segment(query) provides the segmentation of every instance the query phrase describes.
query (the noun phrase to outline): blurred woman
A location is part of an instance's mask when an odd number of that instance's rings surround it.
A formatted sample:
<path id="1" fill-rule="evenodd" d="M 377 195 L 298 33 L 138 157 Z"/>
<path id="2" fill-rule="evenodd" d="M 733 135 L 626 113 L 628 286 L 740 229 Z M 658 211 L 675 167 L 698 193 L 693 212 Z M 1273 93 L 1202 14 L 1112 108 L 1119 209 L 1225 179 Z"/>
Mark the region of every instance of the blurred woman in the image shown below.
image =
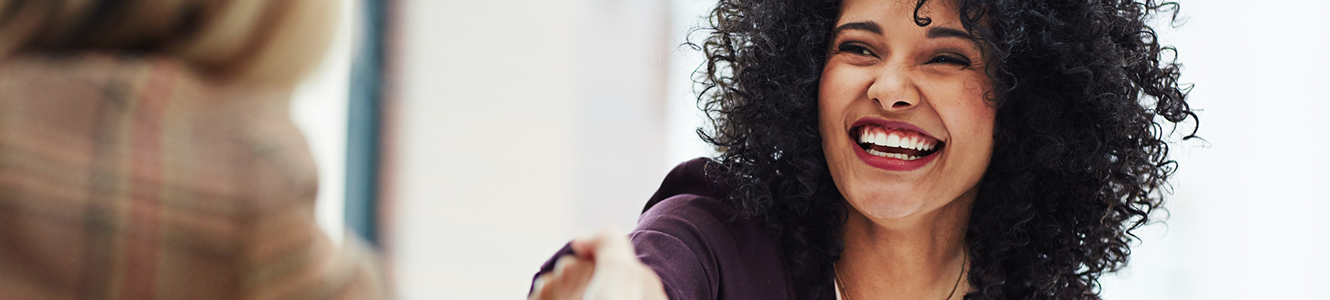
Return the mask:
<path id="1" fill-rule="evenodd" d="M 688 161 L 669 174 L 628 238 L 606 233 L 574 240 L 538 273 L 530 297 L 542 299 L 847 299 L 1098 299 L 1098 277 L 1126 265 L 1132 230 L 1150 220 L 1150 212 L 1162 206 L 1163 190 L 1176 164 L 1167 158 L 1167 127 L 1194 118 L 1167 47 L 1161 46 L 1147 20 L 1171 4 L 1152 1 L 830 0 L 721 0 L 711 17 L 712 33 L 701 47 L 707 56 L 701 97 L 715 125 L 702 136 L 721 151 L 719 158 Z"/>
<path id="2" fill-rule="evenodd" d="M 317 181 L 315 167 L 303 138 L 288 116 L 291 91 L 320 59 L 330 39 L 337 3 L 325 0 L 268 1 L 264 0 L 0 0 L 0 299 L 376 299 L 386 295 L 372 252 L 351 238 L 340 250 L 318 229 L 313 215 Z"/>

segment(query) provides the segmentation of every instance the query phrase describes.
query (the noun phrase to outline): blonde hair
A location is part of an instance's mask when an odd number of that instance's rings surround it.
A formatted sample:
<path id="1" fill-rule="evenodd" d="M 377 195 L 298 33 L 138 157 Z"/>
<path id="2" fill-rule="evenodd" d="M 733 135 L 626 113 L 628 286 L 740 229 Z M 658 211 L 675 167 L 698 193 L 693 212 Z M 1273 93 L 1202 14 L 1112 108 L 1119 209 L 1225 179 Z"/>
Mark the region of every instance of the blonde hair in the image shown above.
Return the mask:
<path id="1" fill-rule="evenodd" d="M 171 56 L 181 60 L 204 75 L 215 79 L 269 85 L 293 86 L 320 60 L 329 43 L 338 5 L 332 0 L 149 0 L 127 1 L 95 0 L 0 0 L 0 60 L 19 53 L 97 51 L 124 52 Z"/>

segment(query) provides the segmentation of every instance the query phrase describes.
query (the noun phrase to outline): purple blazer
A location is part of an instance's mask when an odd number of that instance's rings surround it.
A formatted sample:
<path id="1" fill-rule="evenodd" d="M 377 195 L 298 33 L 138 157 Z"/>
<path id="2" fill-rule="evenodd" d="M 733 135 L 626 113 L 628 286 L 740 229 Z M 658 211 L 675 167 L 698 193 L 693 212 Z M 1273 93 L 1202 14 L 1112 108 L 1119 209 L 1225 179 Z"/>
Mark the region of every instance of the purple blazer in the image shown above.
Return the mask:
<path id="1" fill-rule="evenodd" d="M 713 174 L 708 174 L 709 159 L 698 158 L 679 165 L 668 174 L 661 186 L 646 204 L 637 227 L 629 235 L 640 260 L 658 274 L 670 299 L 771 299 L 835 299 L 834 290 L 811 291 L 811 282 L 796 282 L 784 263 L 784 254 L 780 249 L 774 234 L 763 229 L 760 220 L 743 217 L 738 209 L 725 201 L 730 189 Z M 536 276 L 552 270 L 557 258 L 574 253 L 566 244 L 561 250 L 544 264 Z M 823 286 L 829 286 L 831 278 L 827 278 Z"/>

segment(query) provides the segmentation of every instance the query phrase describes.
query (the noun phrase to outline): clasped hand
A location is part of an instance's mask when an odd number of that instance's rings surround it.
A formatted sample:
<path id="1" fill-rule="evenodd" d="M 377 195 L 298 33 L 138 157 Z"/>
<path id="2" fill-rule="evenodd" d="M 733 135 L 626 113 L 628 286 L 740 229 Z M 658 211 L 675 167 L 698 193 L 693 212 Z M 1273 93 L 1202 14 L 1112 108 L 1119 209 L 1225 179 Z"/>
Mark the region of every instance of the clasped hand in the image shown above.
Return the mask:
<path id="1" fill-rule="evenodd" d="M 570 244 L 575 255 L 566 255 L 558 259 L 552 271 L 540 275 L 535 281 L 529 300 L 572 300 L 583 299 L 606 300 L 636 299 L 647 300 L 664 300 L 668 299 L 664 291 L 661 279 L 651 268 L 645 265 L 638 259 L 631 243 L 625 235 L 613 230 L 603 230 L 595 234 L 574 239 Z"/>

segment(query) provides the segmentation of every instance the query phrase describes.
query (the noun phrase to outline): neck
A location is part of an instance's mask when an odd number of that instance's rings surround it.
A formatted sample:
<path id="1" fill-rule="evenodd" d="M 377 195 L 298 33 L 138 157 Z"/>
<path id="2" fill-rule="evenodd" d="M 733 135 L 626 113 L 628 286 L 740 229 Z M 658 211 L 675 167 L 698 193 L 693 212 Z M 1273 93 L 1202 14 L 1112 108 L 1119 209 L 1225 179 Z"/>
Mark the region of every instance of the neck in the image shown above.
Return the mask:
<path id="1" fill-rule="evenodd" d="M 842 228 L 842 235 L 845 246 L 840 259 L 836 264 L 838 275 L 851 299 L 960 299 L 968 289 L 963 273 L 967 270 L 964 239 L 970 213 L 970 207 L 976 195 L 971 191 L 944 206 L 929 212 L 905 218 L 889 220 L 874 220 L 850 207 L 846 224 Z"/>

